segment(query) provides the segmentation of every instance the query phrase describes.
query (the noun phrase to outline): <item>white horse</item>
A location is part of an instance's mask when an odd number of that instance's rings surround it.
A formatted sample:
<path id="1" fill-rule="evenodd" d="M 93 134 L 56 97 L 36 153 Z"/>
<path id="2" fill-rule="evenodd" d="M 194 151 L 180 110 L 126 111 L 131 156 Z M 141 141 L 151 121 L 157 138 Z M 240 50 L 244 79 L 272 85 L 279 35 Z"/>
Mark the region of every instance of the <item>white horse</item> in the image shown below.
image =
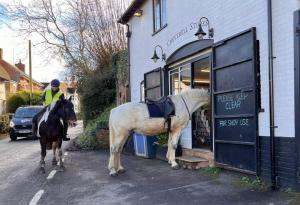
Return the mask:
<path id="1" fill-rule="evenodd" d="M 150 136 L 157 135 L 166 132 L 165 123 L 165 118 L 150 118 L 147 106 L 145 103 L 130 102 L 121 105 L 111 110 L 109 121 L 110 141 L 110 156 L 108 168 L 111 176 L 115 176 L 125 171 L 120 162 L 120 155 L 124 145 L 128 137 L 132 131 Z M 193 112 L 209 102 L 209 92 L 203 89 L 190 89 L 170 97 L 175 106 L 175 116 L 171 117 L 171 128 L 169 135 L 167 157 L 168 161 L 172 168 L 178 169 L 179 167 L 175 160 L 175 152 L 182 129 L 186 127 L 190 119 Z"/>

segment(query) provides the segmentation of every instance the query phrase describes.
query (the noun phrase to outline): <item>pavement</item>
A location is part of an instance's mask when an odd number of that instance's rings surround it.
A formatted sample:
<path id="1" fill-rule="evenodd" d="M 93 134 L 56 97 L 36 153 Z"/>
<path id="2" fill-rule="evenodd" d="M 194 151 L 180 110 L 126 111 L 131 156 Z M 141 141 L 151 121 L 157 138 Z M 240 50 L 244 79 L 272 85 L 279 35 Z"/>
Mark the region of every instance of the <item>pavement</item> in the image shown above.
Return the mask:
<path id="1" fill-rule="evenodd" d="M 215 205 L 240 204 L 259 205 L 263 204 L 270 205 L 290 204 L 291 199 L 284 197 L 278 192 L 265 191 L 259 192 L 233 186 L 233 182 L 240 179 L 240 175 L 229 172 L 221 172 L 220 176 L 215 178 L 207 176 L 204 172 L 180 169 L 181 170 L 172 170 L 166 162 L 158 160 L 145 159 L 134 156 L 122 155 L 122 164 L 127 170 L 125 173 L 115 178 L 109 176 L 107 168 L 109 153 L 107 150 L 94 151 L 83 151 L 65 152 L 64 157 L 66 169 L 64 172 L 52 171 L 56 168 L 51 166 L 52 153 L 48 151 L 46 159 L 46 173 L 42 174 L 39 170 L 40 149 L 38 141 L 26 140 L 19 140 L 13 143 L 8 139 L 0 140 L 0 205 L 33 205 L 37 204 L 58 205 L 70 204 L 79 205 L 95 205 L 118 204 L 125 205 L 170 204 L 175 205 L 180 204 L 206 204 Z M 82 130 L 82 123 L 78 127 L 69 129 L 69 137 L 74 138 L 80 134 Z"/>

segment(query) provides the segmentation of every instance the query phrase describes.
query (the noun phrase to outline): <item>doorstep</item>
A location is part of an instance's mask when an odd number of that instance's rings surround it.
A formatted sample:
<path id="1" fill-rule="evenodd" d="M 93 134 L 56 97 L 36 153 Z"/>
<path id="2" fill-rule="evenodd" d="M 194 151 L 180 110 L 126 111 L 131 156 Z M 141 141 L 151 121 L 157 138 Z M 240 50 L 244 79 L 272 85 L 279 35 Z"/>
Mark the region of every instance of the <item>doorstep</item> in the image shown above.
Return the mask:
<path id="1" fill-rule="evenodd" d="M 205 167 L 212 166 L 214 166 L 214 155 L 212 151 L 211 150 L 203 149 L 189 149 L 183 148 L 182 151 L 182 157 L 184 158 L 176 158 L 183 167 L 195 169 L 195 168 L 198 169 Z"/>
<path id="2" fill-rule="evenodd" d="M 209 165 L 209 161 L 203 158 L 190 156 L 183 156 L 179 157 L 176 157 L 176 159 L 181 167 L 189 169 L 196 170 L 201 168 L 208 167 Z"/>

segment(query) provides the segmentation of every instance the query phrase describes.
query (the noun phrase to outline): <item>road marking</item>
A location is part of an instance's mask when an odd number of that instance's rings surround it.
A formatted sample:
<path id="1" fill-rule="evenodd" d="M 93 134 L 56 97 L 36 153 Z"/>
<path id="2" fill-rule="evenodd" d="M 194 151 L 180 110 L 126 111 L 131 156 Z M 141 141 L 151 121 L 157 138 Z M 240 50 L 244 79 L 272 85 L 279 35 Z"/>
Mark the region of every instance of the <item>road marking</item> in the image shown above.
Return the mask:
<path id="1" fill-rule="evenodd" d="M 65 152 L 64 155 L 67 156 L 68 154 L 68 152 Z"/>
<path id="2" fill-rule="evenodd" d="M 44 192 L 44 190 L 39 190 L 34 196 L 30 202 L 29 205 L 36 205 L 40 199 Z"/>
<path id="3" fill-rule="evenodd" d="M 52 170 L 48 176 L 47 179 L 52 179 L 56 173 L 57 171 L 56 170 Z"/>

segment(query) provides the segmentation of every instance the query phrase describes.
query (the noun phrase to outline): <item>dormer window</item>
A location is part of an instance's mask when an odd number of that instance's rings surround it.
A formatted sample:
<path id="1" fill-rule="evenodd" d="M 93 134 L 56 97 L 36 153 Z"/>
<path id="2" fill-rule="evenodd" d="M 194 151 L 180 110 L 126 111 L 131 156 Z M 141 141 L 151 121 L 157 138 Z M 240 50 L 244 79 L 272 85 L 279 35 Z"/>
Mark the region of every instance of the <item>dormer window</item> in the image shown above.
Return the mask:
<path id="1" fill-rule="evenodd" d="M 157 32 L 166 26 L 167 22 L 166 15 L 166 1 L 168 0 L 153 0 L 153 22 L 154 32 Z"/>

